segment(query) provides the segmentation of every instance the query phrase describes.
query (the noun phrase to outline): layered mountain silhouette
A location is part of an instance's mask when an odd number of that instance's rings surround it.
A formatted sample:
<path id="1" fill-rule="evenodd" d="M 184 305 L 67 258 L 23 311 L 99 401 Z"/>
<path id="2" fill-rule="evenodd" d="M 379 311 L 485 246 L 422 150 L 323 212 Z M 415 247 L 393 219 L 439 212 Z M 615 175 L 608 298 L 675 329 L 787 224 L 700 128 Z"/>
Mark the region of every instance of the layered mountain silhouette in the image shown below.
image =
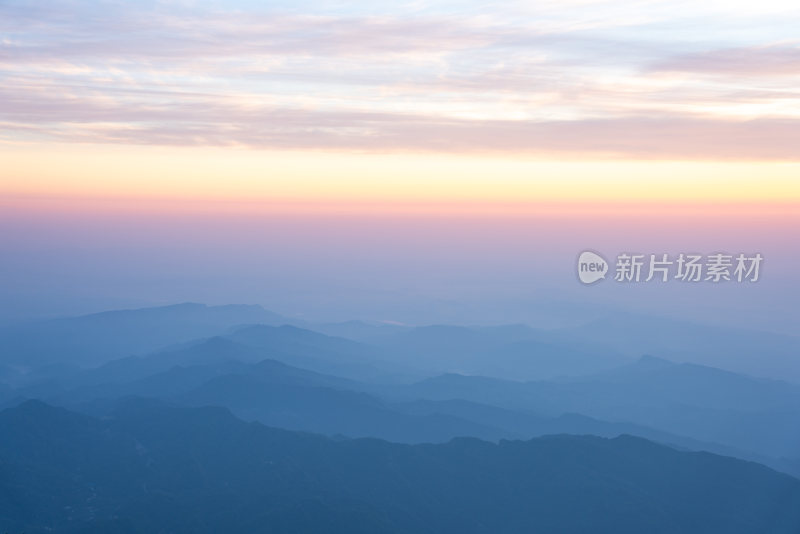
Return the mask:
<path id="1" fill-rule="evenodd" d="M 651 356 L 632 355 L 646 345 L 650 319 L 642 318 L 641 330 L 627 335 L 613 323 L 547 331 L 520 325 L 488 327 L 435 326 L 417 327 L 359 322 L 314 325 L 288 320 L 257 307 L 182 305 L 32 323 L 0 331 L 0 515 L 0 531 L 127 532 L 161 531 L 378 532 L 792 532 L 798 525 L 784 506 L 797 506 L 793 480 L 770 470 L 800 477 L 800 384 L 751 376 L 706 363 L 724 359 L 725 353 L 692 356 L 700 348 L 711 353 L 715 336 L 732 336 L 719 347 L 731 349 L 731 369 L 761 339 L 766 360 L 785 362 L 792 338 L 752 332 L 736 333 L 681 323 L 664 326 L 680 340 L 653 336 Z M 569 518 L 567 499 L 581 504 Z M 694 476 L 702 494 L 688 487 Z M 281 469 L 260 471 L 274 461 Z"/>
<path id="2" fill-rule="evenodd" d="M 799 338 L 795 336 L 747 329 L 701 324 L 675 319 L 627 313 L 617 313 L 580 326 L 549 331 L 544 339 L 559 346 L 566 346 L 582 349 L 602 350 L 637 358 L 640 354 L 653 354 L 680 363 L 696 363 L 754 376 L 800 382 L 800 368 L 797 363 Z"/>
<path id="3" fill-rule="evenodd" d="M 288 319 L 257 306 L 234 305 L 220 306 L 207 306 L 202 304 L 187 303 L 170 306 L 105 312 L 77 317 L 32 322 L 0 329 L 0 352 L 3 363 L 11 363 L 28 368 L 53 363 L 67 363 L 75 365 L 96 365 L 125 356 L 143 354 L 171 345 L 227 332 L 233 327 L 244 324 L 258 323 L 279 325 L 289 323 Z"/>
<path id="4" fill-rule="evenodd" d="M 400 445 L 378 440 L 337 440 L 245 423 L 220 408 L 178 408 L 151 401 L 130 401 L 121 403 L 109 418 L 95 419 L 32 400 L 0 413 L 2 473 L 0 480 L 0 529 L 12 532 L 255 532 L 331 533 L 346 532 L 515 533 L 527 531 L 567 532 L 794 533 L 800 526 L 800 481 L 759 465 L 706 453 L 681 452 L 634 437 L 551 436 L 527 441 L 504 441 L 497 444 L 464 438 L 438 445 Z"/>
<path id="5" fill-rule="evenodd" d="M 613 371 L 578 379 L 546 382 L 520 382 L 451 374 L 425 380 L 408 388 L 410 397 L 437 400 L 461 399 L 513 409 L 532 410 L 542 414 L 579 413 L 601 419 L 637 423 L 705 441 L 714 442 L 773 457 L 796 457 L 800 446 L 800 387 L 786 382 L 753 378 L 696 364 L 677 364 L 651 357 L 644 357 L 634 364 L 621 367 Z"/>

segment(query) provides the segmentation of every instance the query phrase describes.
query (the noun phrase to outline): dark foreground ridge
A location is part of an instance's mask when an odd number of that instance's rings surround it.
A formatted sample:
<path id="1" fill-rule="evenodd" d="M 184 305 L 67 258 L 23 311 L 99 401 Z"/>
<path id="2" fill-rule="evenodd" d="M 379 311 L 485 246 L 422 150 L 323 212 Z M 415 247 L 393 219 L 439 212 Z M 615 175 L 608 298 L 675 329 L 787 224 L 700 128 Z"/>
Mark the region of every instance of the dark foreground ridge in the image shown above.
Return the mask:
<path id="1" fill-rule="evenodd" d="M 795 533 L 800 531 L 800 481 L 757 464 L 706 453 L 683 452 L 625 435 L 614 439 L 563 435 L 494 444 L 473 439 L 457 439 L 441 445 L 401 445 L 373 439 L 341 440 L 270 428 L 257 423 L 245 423 L 221 408 L 178 408 L 154 401 L 122 402 L 110 418 L 96 419 L 32 400 L 0 413 L 0 532 L 137 533 L 269 532 L 274 533 L 518 533 L 522 532 L 599 533 Z"/>

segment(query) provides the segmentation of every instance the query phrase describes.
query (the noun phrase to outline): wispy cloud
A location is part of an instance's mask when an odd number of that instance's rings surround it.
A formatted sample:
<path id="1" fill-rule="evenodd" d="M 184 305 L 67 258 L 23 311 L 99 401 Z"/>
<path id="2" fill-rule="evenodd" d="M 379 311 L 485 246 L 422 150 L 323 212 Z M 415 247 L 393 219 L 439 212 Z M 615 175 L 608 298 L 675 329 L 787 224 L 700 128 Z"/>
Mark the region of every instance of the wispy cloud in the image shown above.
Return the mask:
<path id="1" fill-rule="evenodd" d="M 357 151 L 399 151 L 488 152 L 552 155 L 575 153 L 674 159 L 800 159 L 800 148 L 794 140 L 800 137 L 800 119 L 763 119 L 744 121 L 696 118 L 685 116 L 629 117 L 548 121 L 473 119 L 462 119 L 429 114 L 278 108 L 245 106 L 217 97 L 185 95 L 172 101 L 134 105 L 96 96 L 80 98 L 47 94 L 27 94 L 24 99 L 0 89 L 0 112 L 7 119 L 0 127 L 56 140 L 137 144 L 239 146 L 276 149 L 339 149 Z"/>
<path id="2" fill-rule="evenodd" d="M 713 75 L 722 75 L 738 77 L 789 76 L 800 79 L 800 45 L 788 46 L 773 45 L 765 46 L 713 50 L 697 53 L 680 55 L 660 61 L 651 67 L 653 71 L 666 71 Z"/>
<path id="3" fill-rule="evenodd" d="M 596 17 L 621 7 L 609 2 L 571 4 L 562 12 L 545 3 L 535 13 L 513 2 L 489 15 L 463 5 L 457 10 L 413 8 L 409 14 L 347 10 L 265 12 L 242 5 L 227 9 L 151 1 L 140 3 L 8 1 L 0 6 L 0 139 L 46 139 L 114 143 L 241 145 L 252 147 L 323 148 L 370 150 L 496 151 L 530 153 L 601 153 L 628 157 L 800 159 L 800 153 L 787 139 L 798 138 L 798 47 L 737 41 L 703 44 L 703 39 L 646 38 L 647 30 L 669 27 L 669 7 L 656 1 L 651 16 Z"/>

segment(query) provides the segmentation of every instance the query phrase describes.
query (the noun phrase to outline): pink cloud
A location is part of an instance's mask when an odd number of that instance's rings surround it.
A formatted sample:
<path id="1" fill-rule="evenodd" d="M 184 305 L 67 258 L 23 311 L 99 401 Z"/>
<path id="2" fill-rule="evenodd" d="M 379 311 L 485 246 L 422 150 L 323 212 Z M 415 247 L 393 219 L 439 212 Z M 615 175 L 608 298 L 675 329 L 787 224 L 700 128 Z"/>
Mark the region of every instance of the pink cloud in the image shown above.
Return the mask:
<path id="1" fill-rule="evenodd" d="M 431 114 L 259 107 L 242 107 L 234 101 L 198 96 L 163 102 L 139 101 L 121 101 L 32 91 L 26 94 L 0 88 L 0 116 L 6 117 L 1 126 L 7 135 L 17 132 L 53 139 L 85 142 L 168 145 L 240 145 L 258 148 L 300 149 L 330 149 L 385 152 L 390 151 L 487 152 L 529 154 L 595 154 L 642 158 L 800 160 L 800 119 L 727 120 L 674 114 L 552 121 L 463 119 Z"/>
<path id="2" fill-rule="evenodd" d="M 800 47 L 792 46 L 761 46 L 755 47 L 733 48 L 680 55 L 655 63 L 650 69 L 654 71 L 686 72 L 716 75 L 745 76 L 795 76 L 800 74 Z"/>

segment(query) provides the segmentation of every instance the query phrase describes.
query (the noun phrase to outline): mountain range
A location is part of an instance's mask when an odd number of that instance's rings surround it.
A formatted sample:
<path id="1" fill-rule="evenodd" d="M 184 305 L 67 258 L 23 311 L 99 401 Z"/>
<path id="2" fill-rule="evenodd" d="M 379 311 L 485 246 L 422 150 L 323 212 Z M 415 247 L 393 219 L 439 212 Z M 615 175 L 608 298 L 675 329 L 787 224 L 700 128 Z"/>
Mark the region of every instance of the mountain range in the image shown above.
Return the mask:
<path id="1" fill-rule="evenodd" d="M 366 468 L 378 472 L 397 461 L 408 462 L 421 474 L 434 453 L 432 502 L 458 506 L 444 494 L 446 484 L 474 483 L 442 474 L 456 468 L 442 450 L 469 464 L 472 453 L 485 464 L 472 475 L 502 484 L 493 469 L 513 469 L 503 458 L 520 453 L 518 468 L 550 458 L 557 462 L 579 461 L 559 456 L 561 448 L 613 463 L 607 455 L 654 454 L 641 462 L 713 458 L 707 466 L 721 480 L 742 475 L 741 468 L 755 464 L 766 473 L 800 476 L 800 385 L 790 380 L 760 377 L 702 363 L 721 359 L 719 354 L 693 359 L 688 352 L 672 353 L 676 360 L 665 359 L 661 350 L 681 343 L 654 337 L 654 355 L 633 356 L 631 347 L 647 346 L 644 333 L 610 334 L 614 346 L 606 352 L 594 324 L 570 330 L 544 331 L 521 325 L 471 327 L 444 325 L 417 327 L 357 322 L 315 325 L 288 320 L 258 307 L 236 306 L 210 307 L 192 304 L 37 322 L 0 331 L 0 404 L 5 422 L 0 458 L 0 480 L 12 481 L 0 501 L 0 517 L 9 518 L 9 531 L 53 528 L 67 532 L 137 532 L 157 527 L 132 516 L 135 507 L 157 507 L 168 533 L 187 528 L 170 515 L 187 505 L 196 532 L 220 527 L 221 518 L 247 529 L 225 512 L 209 519 L 196 501 L 178 502 L 183 490 L 160 485 L 133 454 L 145 444 L 127 416 L 162 418 L 220 421 L 242 433 L 253 432 L 313 449 L 303 481 L 321 468 L 316 455 L 338 462 L 343 449 L 357 455 L 379 454 Z M 309 518 L 308 531 L 360 518 L 367 532 L 443 532 L 458 525 L 465 532 L 498 532 L 565 525 L 563 531 L 585 532 L 587 527 L 559 518 L 538 523 L 517 508 L 508 512 L 509 524 L 498 518 L 500 503 L 484 511 L 493 518 L 485 525 L 475 516 L 467 527 L 452 515 L 438 526 L 417 510 L 422 504 L 407 494 L 409 481 L 390 469 L 391 488 L 380 502 L 370 500 L 368 491 L 346 496 L 349 504 L 336 504 L 336 483 L 355 488 L 366 480 L 338 472 L 329 486 L 298 489 L 298 500 L 277 505 L 266 524 L 277 533 Z M 605 531 L 624 532 L 629 524 L 653 532 L 654 525 L 672 525 L 674 532 L 699 532 L 688 518 L 673 524 L 663 518 L 652 525 L 643 518 L 622 519 L 624 506 L 677 518 L 702 511 L 668 507 L 651 484 L 670 477 L 669 470 L 651 474 L 657 481 L 634 478 L 597 482 L 612 494 L 610 504 L 593 493 L 596 463 L 574 470 L 559 464 L 574 495 L 591 495 L 592 506 L 609 506 L 620 516 Z M 121 468 L 119 493 L 91 494 L 101 474 L 113 457 Z M 166 469 L 197 477 L 207 469 L 173 456 L 160 460 Z M 39 445 L 15 441 L 50 420 L 58 421 Z M 212 492 L 196 498 L 241 501 L 242 486 L 227 494 L 222 479 Z M 560 480 L 543 478 L 541 487 L 517 481 L 519 491 L 532 491 L 536 498 Z M 56 461 L 63 447 L 85 447 L 84 452 Z M 728 334 L 695 325 L 698 339 Z M 740 524 L 766 524 L 759 508 Z M 410 500 L 406 508 L 392 509 L 390 494 Z M 232 452 L 260 462 L 256 449 Z M 715 515 L 708 524 L 711 533 L 726 523 Z M 284 500 L 288 487 L 281 486 L 271 496 Z M 86 499 L 81 505 L 63 496 L 73 493 Z M 472 494 L 457 502 L 481 506 Z M 195 439 L 215 441 L 194 427 Z M 758 340 L 761 334 L 744 332 L 738 335 Z M 791 517 L 774 528 L 793 525 Z M 137 487 L 160 488 L 155 494 Z"/>
<path id="2" fill-rule="evenodd" d="M 0 442 L 0 526 L 4 531 L 33 533 L 152 532 L 433 533 L 516 533 L 524 531 L 652 533 L 794 533 L 800 525 L 800 481 L 756 464 L 705 453 L 682 452 L 635 437 L 550 436 L 527 441 L 505 441 L 495 444 L 464 437 L 439 445 L 401 445 L 373 439 L 338 440 L 242 422 L 220 408 L 181 408 L 150 401 L 122 401 L 107 418 L 97 419 L 29 400 L 0 414 L 4 437 Z"/>

